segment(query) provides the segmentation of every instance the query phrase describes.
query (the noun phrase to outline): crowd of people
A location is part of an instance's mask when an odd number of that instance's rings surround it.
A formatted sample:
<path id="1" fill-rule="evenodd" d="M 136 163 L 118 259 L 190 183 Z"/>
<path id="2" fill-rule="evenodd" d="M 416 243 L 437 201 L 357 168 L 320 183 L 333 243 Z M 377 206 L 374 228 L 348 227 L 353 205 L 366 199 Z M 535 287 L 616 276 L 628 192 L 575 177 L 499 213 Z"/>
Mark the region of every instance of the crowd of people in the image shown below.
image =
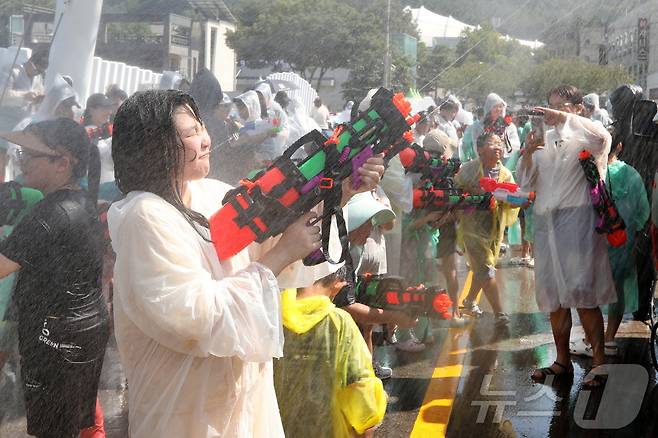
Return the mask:
<path id="1" fill-rule="evenodd" d="M 252 245 L 227 260 L 218 260 L 209 232 L 209 220 L 229 190 L 254 171 L 266 167 L 298 139 L 315 128 L 328 136 L 333 122 L 348 122 L 370 106 L 374 90 L 333 118 L 319 97 L 310 108 L 264 80 L 231 99 L 210 71 L 202 68 L 191 83 L 165 76 L 160 89 L 127 94 L 116 86 L 88 97 L 83 110 L 70 78 L 58 74 L 46 90 L 40 77 L 48 69 L 47 52 L 35 52 L 27 62 L 8 71 L 8 91 L 0 106 L 3 142 L 0 163 L 2 180 L 39 190 L 44 197 L 17 223 L 4 223 L 0 257 L 0 366 L 20 370 L 28 433 L 40 437 L 103 437 L 103 412 L 97 395 L 105 348 L 111 335 L 115 338 L 128 386 L 130 437 L 292 436 L 370 436 L 385 414 L 387 401 L 382 383 L 393 371 L 373 360 L 377 338 L 413 355 L 433 341 L 432 319 L 366 305 L 357 299 L 352 275 L 382 274 L 401 275 L 410 284 L 441 282 L 451 299 L 450 324 L 460 326 L 484 316 L 476 298 L 481 290 L 491 306 L 495 327 L 509 326 L 511 317 L 496 280 L 502 251 L 511 251 L 512 230 L 522 224 L 518 253 L 510 262 L 534 271 L 538 309 L 549 314 L 557 353 L 554 364 L 530 372 L 533 380 L 572 375 L 571 354 L 592 356 L 592 370 L 583 384 L 593 387 L 603 385 L 605 356 L 619 354 L 615 336 L 625 313 L 637 308 L 638 285 L 634 252 L 636 234 L 645 231 L 650 214 L 645 178 L 619 158 L 627 141 L 594 94 L 586 95 L 571 85 L 555 86 L 542 104 L 510 113 L 506 101 L 494 92 L 483 97 L 481 109 L 469 113 L 454 95 L 423 111 L 413 128 L 416 143 L 440 160 L 459 159 L 462 165 L 454 177 L 454 188 L 476 195 L 485 193 L 479 181 L 486 177 L 536 193 L 534 201 L 520 206 L 498 201 L 486 210 L 414 209 L 412 191 L 420 185 L 417 175 L 406 173 L 398 156 L 385 165 L 382 156 L 371 157 L 358 170 L 362 185 L 355 190 L 350 177 L 343 182 L 341 199 L 354 274 L 349 264 L 304 266 L 300 260 L 322 246 L 321 229 L 312 221 L 323 214 L 318 207 L 287 227 L 280 236 Z M 628 240 L 614 248 L 596 231 L 598 219 L 578 157 L 584 149 L 592 155 L 625 222 Z M 460 303 L 457 270 L 462 256 L 473 275 L 469 291 Z M 587 338 L 570 344 L 571 308 L 576 308 Z M 301 159 L 310 151 L 301 150 L 292 158 Z M 605 331 L 601 308 L 609 315 Z M 384 327 L 386 336 L 373 336 Z"/>

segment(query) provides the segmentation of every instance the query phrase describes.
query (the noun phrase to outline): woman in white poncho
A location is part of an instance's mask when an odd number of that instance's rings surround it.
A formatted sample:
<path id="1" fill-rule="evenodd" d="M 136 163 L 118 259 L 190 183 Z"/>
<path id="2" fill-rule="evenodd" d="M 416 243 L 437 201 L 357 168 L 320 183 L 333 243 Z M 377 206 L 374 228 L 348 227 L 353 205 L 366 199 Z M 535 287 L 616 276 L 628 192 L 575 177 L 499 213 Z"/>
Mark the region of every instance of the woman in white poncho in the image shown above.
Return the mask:
<path id="1" fill-rule="evenodd" d="M 579 153 L 584 149 L 589 151 L 595 159 L 601 176 L 605 175 L 611 137 L 601 124 L 579 116 L 582 111 L 582 95 L 574 86 L 561 86 L 549 92 L 549 109 L 544 109 L 546 124 L 555 127 L 546 133 L 544 141 L 538 140 L 531 132 L 522 158 L 517 168 L 517 175 L 523 188 L 536 191 L 536 200 L 534 206 L 535 234 L 535 277 L 537 305 L 541 311 L 549 312 L 557 351 L 557 359 L 550 367 L 537 369 L 532 377 L 541 381 L 549 375 L 574 374 L 570 360 L 569 339 L 571 324 L 571 308 L 577 308 L 585 332 L 592 345 L 594 368 L 584 382 L 586 386 L 600 386 L 604 377 L 596 373 L 596 367 L 604 362 L 603 321 L 599 306 L 617 301 L 607 251 L 605 237 L 595 232 L 596 217 L 592 205 L 588 185 L 578 159 Z"/>
<path id="2" fill-rule="evenodd" d="M 279 288 L 275 277 L 284 267 L 320 246 L 319 228 L 306 226 L 310 214 L 291 225 L 278 242 L 257 261 L 252 261 L 246 249 L 229 260 L 219 262 L 209 238 L 206 218 L 217 210 L 225 193 L 230 187 L 217 181 L 202 179 L 208 174 L 210 141 L 193 100 L 175 89 L 136 93 L 123 103 L 115 118 L 113 157 L 118 186 L 127 197 L 111 206 L 108 219 L 113 247 L 116 252 L 114 312 L 117 343 L 128 381 L 130 435 L 134 438 L 279 437 L 283 435 L 272 379 L 272 357 L 281 357 L 283 340 L 280 315 Z"/>
<path id="3" fill-rule="evenodd" d="M 471 130 L 472 139 L 471 140 L 471 146 L 477 145 L 477 140 L 483 133 L 492 132 L 496 134 L 502 138 L 505 145 L 503 152 L 503 164 L 515 152 L 520 150 L 521 145 L 517 129 L 512 121 L 512 117 L 506 114 L 507 104 L 500 96 L 495 93 L 490 93 L 485 100 L 484 109 L 484 120 L 473 123 Z"/>

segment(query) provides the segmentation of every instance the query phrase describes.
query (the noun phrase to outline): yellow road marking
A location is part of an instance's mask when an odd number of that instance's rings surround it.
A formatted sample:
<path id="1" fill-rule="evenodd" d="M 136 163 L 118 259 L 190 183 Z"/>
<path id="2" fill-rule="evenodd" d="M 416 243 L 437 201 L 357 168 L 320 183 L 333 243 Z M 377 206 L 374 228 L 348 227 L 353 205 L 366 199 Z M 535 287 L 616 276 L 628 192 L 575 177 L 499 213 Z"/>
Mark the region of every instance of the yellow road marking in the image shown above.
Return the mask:
<path id="1" fill-rule="evenodd" d="M 458 384 L 464 367 L 463 365 L 470 337 L 471 325 L 464 328 L 449 328 L 447 335 L 446 342 L 441 351 L 438 358 L 422 404 L 410 435 L 411 438 L 444 437 L 447 429 Z M 471 285 L 473 273 L 469 272 L 460 295 L 459 304 L 465 298 Z M 479 302 L 481 290 L 475 301 Z"/>

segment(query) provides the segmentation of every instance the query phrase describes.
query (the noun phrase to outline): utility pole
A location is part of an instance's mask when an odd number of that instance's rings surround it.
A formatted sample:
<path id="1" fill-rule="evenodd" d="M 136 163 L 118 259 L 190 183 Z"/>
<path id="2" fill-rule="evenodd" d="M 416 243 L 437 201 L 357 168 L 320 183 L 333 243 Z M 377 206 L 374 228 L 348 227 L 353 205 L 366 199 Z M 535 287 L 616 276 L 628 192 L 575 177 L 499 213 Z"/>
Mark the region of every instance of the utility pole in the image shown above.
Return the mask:
<path id="1" fill-rule="evenodd" d="M 390 44 L 390 14 L 391 0 L 388 0 L 387 5 L 387 10 L 386 33 L 386 51 L 384 61 L 384 71 L 383 84 L 385 88 L 390 89 L 391 81 L 391 67 Z"/>

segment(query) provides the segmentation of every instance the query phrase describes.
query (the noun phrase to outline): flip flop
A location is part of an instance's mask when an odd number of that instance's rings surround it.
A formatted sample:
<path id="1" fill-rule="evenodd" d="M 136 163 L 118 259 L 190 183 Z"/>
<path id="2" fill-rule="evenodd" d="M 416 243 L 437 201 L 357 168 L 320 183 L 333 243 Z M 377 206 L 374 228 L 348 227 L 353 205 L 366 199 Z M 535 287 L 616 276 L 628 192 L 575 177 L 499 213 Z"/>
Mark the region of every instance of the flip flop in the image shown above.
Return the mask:
<path id="1" fill-rule="evenodd" d="M 582 383 L 583 388 L 589 388 L 587 389 L 598 388 L 604 386 L 607 381 L 608 376 L 606 372 L 605 374 L 602 372 L 596 370 L 602 366 L 600 365 L 591 367 Z"/>
<path id="2" fill-rule="evenodd" d="M 547 377 L 551 375 L 557 378 L 566 377 L 573 377 L 574 371 L 573 367 L 570 362 L 568 367 L 556 361 L 552 364 L 557 366 L 563 370 L 560 372 L 556 372 L 553 368 L 549 367 L 541 368 L 534 370 L 531 375 L 531 379 L 537 382 L 541 382 L 545 381 Z M 540 372 L 540 376 L 535 376 L 536 372 Z"/>

